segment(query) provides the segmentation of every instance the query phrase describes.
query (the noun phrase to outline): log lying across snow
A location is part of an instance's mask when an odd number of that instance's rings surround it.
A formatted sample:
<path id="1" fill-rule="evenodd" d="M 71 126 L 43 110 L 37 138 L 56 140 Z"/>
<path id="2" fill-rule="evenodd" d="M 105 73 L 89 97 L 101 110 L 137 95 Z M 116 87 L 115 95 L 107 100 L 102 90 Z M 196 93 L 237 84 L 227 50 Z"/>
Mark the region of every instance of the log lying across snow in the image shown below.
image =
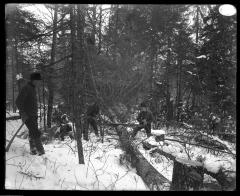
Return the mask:
<path id="1" fill-rule="evenodd" d="M 115 127 L 120 139 L 121 144 L 123 149 L 127 155 L 130 155 L 130 160 L 129 160 L 136 169 L 139 176 L 141 176 L 144 181 L 148 186 L 152 190 L 163 190 L 163 187 L 170 187 L 170 190 L 178 191 L 191 190 L 199 190 L 203 187 L 204 173 L 216 179 L 223 190 L 236 190 L 236 184 L 235 182 L 236 178 L 235 173 L 233 176 L 226 174 L 221 168 L 215 173 L 211 171 L 200 162 L 196 161 L 190 161 L 185 159 L 181 159 L 169 153 L 162 150 L 157 147 L 146 142 L 142 142 L 144 148 L 148 149 L 155 148 L 150 151 L 150 154 L 157 153 L 166 157 L 173 161 L 174 164 L 172 178 L 172 182 L 171 182 L 155 169 L 142 154 L 137 147 L 138 144 L 135 144 L 129 140 L 129 134 L 124 126 L 119 125 Z M 110 119 L 115 123 L 117 123 L 116 118 L 114 116 Z M 164 140 L 164 138 L 158 137 Z"/>
<path id="2" fill-rule="evenodd" d="M 174 167 L 173 171 L 172 182 L 167 179 L 153 167 L 137 148 L 137 144 L 131 143 L 128 138 L 129 138 L 129 134 L 124 127 L 118 127 L 118 132 L 123 149 L 126 153 L 131 155 L 131 161 L 134 167 L 136 167 L 138 173 L 151 190 L 162 190 L 163 186 L 168 187 L 172 190 L 178 191 L 181 190 L 198 190 L 202 187 L 203 181 L 203 175 L 204 177 L 203 169 L 199 163 L 194 162 L 175 158 L 174 156 L 164 151 L 160 151 L 160 154 L 168 158 L 174 162 Z M 157 149 L 156 149 L 155 153 L 158 152 Z M 160 138 L 164 140 L 164 137 Z M 162 136 L 158 136 L 159 138 Z M 142 143 L 146 144 L 145 142 Z"/>
<path id="3" fill-rule="evenodd" d="M 127 160 L 131 162 L 132 166 L 136 168 L 138 174 L 143 180 L 150 189 L 151 190 L 162 190 L 164 186 L 165 187 L 170 187 L 171 182 L 157 171 L 148 161 L 141 153 L 137 148 L 137 146 L 133 146 L 131 142 L 129 140 L 129 134 L 125 127 L 120 125 L 116 126 L 114 126 L 116 130 L 120 140 L 122 148 L 126 153 L 128 156 L 128 158 L 130 154 L 130 160 Z M 108 115 L 110 119 L 114 124 L 118 124 L 116 116 L 112 110 L 108 110 Z"/>
<path id="4" fill-rule="evenodd" d="M 173 190 L 189 190 L 193 187 L 193 190 L 199 190 L 202 184 L 203 180 L 203 172 L 197 168 L 189 167 L 177 160 L 176 160 L 174 156 L 168 153 L 162 152 L 161 154 L 169 158 L 174 161 L 173 177 L 173 181 L 171 182 L 155 169 L 149 162 L 142 154 L 138 149 L 136 144 L 130 142 L 129 138 L 129 134 L 127 130 L 122 126 L 117 126 L 116 129 L 119 136 L 122 147 L 126 154 L 130 156 L 130 161 L 133 167 L 135 167 L 139 176 L 140 176 L 150 189 L 151 190 L 163 190 L 164 187 L 168 187 L 168 189 Z M 201 175 L 198 174 L 201 173 Z"/>
<path id="5" fill-rule="evenodd" d="M 229 176 L 220 168 L 217 173 L 208 170 L 201 162 L 178 158 L 173 155 L 162 150 L 158 148 L 153 149 L 150 153 L 158 153 L 168 158 L 173 161 L 174 165 L 173 169 L 172 182 L 167 179 L 152 166 L 141 153 L 138 149 L 137 146 L 129 141 L 129 134 L 125 128 L 120 125 L 117 129 L 121 144 L 123 149 L 126 153 L 131 155 L 131 163 L 136 169 L 138 173 L 151 190 L 162 190 L 162 186 L 170 186 L 170 190 L 176 191 L 195 190 L 199 190 L 203 187 L 204 173 L 216 179 L 223 190 L 233 190 L 236 188 L 235 181 L 235 177 Z"/>
<path id="6" fill-rule="evenodd" d="M 190 190 L 188 189 L 199 190 L 203 185 L 203 180 L 204 174 L 206 174 L 212 177 L 217 180 L 219 184 L 222 188 L 222 190 L 234 190 L 236 187 L 235 180 L 235 175 L 231 176 L 226 174 L 222 169 L 219 169 L 217 173 L 215 173 L 211 171 L 200 162 L 196 161 L 192 161 L 178 158 L 173 155 L 162 150 L 158 148 L 154 148 L 150 153 L 152 154 L 157 153 L 166 157 L 174 161 L 173 175 L 172 179 L 171 190 Z"/>
<path id="7" fill-rule="evenodd" d="M 18 115 L 19 116 L 12 116 L 6 117 L 6 120 L 18 120 L 22 118 Z"/>
<path id="8" fill-rule="evenodd" d="M 122 126 L 118 126 L 116 129 L 119 136 L 120 140 L 123 150 L 125 150 L 127 154 L 131 156 L 130 160 L 133 167 L 135 167 L 139 176 L 141 176 L 143 180 L 148 186 L 151 190 L 162 190 L 164 186 L 165 187 L 170 187 L 171 182 L 156 170 L 141 153 L 138 149 L 136 145 L 135 145 L 129 141 L 129 134 L 126 129 Z"/>

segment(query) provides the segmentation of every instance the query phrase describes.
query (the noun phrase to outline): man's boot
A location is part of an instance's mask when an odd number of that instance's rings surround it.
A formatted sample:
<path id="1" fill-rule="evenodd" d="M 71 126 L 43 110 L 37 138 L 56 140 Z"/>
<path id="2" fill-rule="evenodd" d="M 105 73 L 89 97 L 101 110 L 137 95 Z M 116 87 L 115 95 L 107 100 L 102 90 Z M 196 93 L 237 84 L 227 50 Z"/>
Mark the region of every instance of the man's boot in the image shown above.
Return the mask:
<path id="1" fill-rule="evenodd" d="M 30 151 L 31 156 L 32 155 L 36 155 L 37 153 L 37 151 L 34 140 L 30 137 L 29 139 Z"/>
<path id="2" fill-rule="evenodd" d="M 37 154 L 37 150 L 35 149 L 31 149 L 30 151 L 30 155 L 36 155 Z"/>
<path id="3" fill-rule="evenodd" d="M 42 145 L 40 138 L 36 138 L 35 141 L 36 146 L 39 157 L 40 156 L 43 154 L 45 154 L 45 151 Z"/>

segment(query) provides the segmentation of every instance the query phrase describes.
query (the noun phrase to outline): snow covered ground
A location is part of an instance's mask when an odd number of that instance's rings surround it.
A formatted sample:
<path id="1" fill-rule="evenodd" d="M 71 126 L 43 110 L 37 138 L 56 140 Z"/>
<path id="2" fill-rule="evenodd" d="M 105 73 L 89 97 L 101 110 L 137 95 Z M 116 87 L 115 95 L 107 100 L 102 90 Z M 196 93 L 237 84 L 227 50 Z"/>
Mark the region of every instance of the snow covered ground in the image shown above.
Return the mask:
<path id="1" fill-rule="evenodd" d="M 29 147 L 28 140 L 16 137 L 10 149 L 6 154 L 6 172 L 5 185 L 6 189 L 52 190 L 149 190 L 141 178 L 136 174 L 136 170 L 130 167 L 129 163 L 123 164 L 120 163 L 120 158 L 124 153 L 120 148 L 118 141 L 118 137 L 113 135 L 106 135 L 103 143 L 97 139 L 92 132 L 89 141 L 83 140 L 84 157 L 85 165 L 78 164 L 78 159 L 76 142 L 67 139 L 63 142 L 56 140 L 51 143 L 44 146 L 46 154 L 42 156 L 33 155 L 29 155 Z M 164 144 L 159 146 L 162 150 L 170 153 L 180 159 L 201 160 L 206 168 L 210 171 L 216 173 L 222 168 L 226 171 L 232 171 L 236 174 L 236 157 L 225 153 L 214 153 L 202 147 L 186 145 L 185 147 L 177 142 L 165 140 Z M 173 162 L 163 156 L 156 154 L 152 157 L 148 151 L 143 148 L 141 141 L 147 137 L 145 131 L 139 131 L 134 142 L 139 143 L 138 148 L 143 155 L 156 169 L 170 181 L 172 181 Z M 11 121 L 6 121 L 6 135 L 8 141 L 11 137 L 21 124 L 21 120 L 15 120 Z M 225 144 L 232 152 L 236 154 L 236 145 L 222 140 L 215 136 L 212 138 Z M 212 185 L 217 184 L 216 180 L 206 174 L 204 177 L 204 183 L 208 183 Z M 169 190 L 168 186 L 162 190 Z M 207 190 L 214 190 L 214 188 L 204 189 Z M 166 137 L 174 139 L 171 135 Z M 215 190 L 220 189 L 216 185 Z M 127 128 L 128 132 L 133 129 Z M 22 130 L 26 129 L 25 125 Z"/>
<path id="2" fill-rule="evenodd" d="M 136 170 L 130 167 L 128 164 L 124 165 L 120 164 L 120 155 L 124 153 L 120 148 L 117 138 L 117 136 L 106 136 L 103 143 L 97 139 L 93 133 L 91 133 L 90 140 L 87 142 L 83 139 L 84 158 L 85 164 L 78 164 L 78 159 L 76 142 L 67 138 L 62 142 L 56 140 L 51 143 L 44 146 L 46 154 L 42 156 L 34 155 L 29 155 L 29 144 L 27 139 L 23 139 L 16 137 L 5 157 L 6 161 L 5 184 L 5 189 L 38 190 L 149 190 L 141 178 L 141 177 L 136 174 Z M 12 121 L 6 121 L 6 139 L 10 140 L 12 136 L 21 124 L 21 120 L 14 120 Z M 26 129 L 25 125 L 22 130 Z"/>
<path id="3" fill-rule="evenodd" d="M 186 144 L 185 147 L 178 142 L 170 141 L 165 140 L 163 146 L 158 144 L 158 148 L 162 150 L 175 156 L 180 159 L 195 160 L 200 160 L 201 158 L 203 164 L 207 170 L 216 173 L 221 169 L 228 172 L 232 172 L 233 175 L 236 175 L 236 159 L 233 155 L 222 153 L 217 153 L 215 154 L 202 147 L 194 146 Z M 144 157 L 164 176 L 170 181 L 172 181 L 173 161 L 168 159 L 162 155 L 156 154 L 152 157 L 149 153 L 149 150 L 145 150 L 141 142 L 146 136 L 145 132 L 141 131 L 136 135 L 134 143 L 139 144 L 138 148 Z M 214 139 L 219 141 L 225 144 L 232 152 L 236 154 L 236 148 L 235 150 L 236 145 L 230 143 L 225 141 L 220 140 L 218 137 L 214 136 Z M 204 177 L 204 183 L 209 183 L 213 185 L 217 181 L 210 176 L 206 175 Z M 151 136 L 147 141 L 153 145 L 157 145 L 157 143 Z M 168 136 L 166 137 L 169 138 L 174 139 L 174 137 Z M 208 190 L 212 190 L 210 187 Z"/>

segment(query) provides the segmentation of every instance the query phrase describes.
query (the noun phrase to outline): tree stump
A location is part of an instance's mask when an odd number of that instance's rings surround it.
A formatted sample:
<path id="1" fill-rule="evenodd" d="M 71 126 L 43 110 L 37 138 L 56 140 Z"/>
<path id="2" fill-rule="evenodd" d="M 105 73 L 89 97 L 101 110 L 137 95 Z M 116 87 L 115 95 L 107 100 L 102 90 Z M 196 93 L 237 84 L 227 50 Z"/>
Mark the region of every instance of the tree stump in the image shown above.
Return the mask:
<path id="1" fill-rule="evenodd" d="M 204 176 L 203 169 L 195 165 L 189 161 L 184 160 L 185 163 L 181 162 L 179 159 L 175 159 L 174 161 L 174 165 L 172 178 L 172 182 L 170 190 L 179 191 L 195 190 L 199 190 L 203 185 L 203 180 Z"/>

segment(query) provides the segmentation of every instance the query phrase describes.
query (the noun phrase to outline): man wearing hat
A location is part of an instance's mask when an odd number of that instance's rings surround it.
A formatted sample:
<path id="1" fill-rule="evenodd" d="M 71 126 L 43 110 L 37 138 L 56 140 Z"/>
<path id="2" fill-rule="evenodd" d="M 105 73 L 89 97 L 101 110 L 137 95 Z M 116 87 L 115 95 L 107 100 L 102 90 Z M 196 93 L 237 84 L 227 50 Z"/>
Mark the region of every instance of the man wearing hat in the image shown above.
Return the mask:
<path id="1" fill-rule="evenodd" d="M 131 139 L 133 139 L 136 135 L 139 130 L 144 129 L 146 130 L 147 137 L 150 137 L 151 135 L 151 124 L 153 120 L 153 116 L 151 110 L 150 112 L 149 108 L 146 103 L 144 103 L 144 102 L 140 104 L 140 110 L 141 110 L 139 114 L 138 115 L 137 120 L 139 123 L 140 124 L 136 127 L 134 129 L 131 135 Z"/>
<path id="2" fill-rule="evenodd" d="M 19 110 L 20 115 L 23 121 L 27 127 L 29 131 L 30 154 L 34 155 L 38 154 L 39 156 L 43 154 L 45 154 L 45 152 L 40 139 L 41 133 L 39 129 L 38 128 L 38 124 L 37 120 L 38 116 L 38 110 L 36 88 L 39 84 L 41 80 L 41 76 L 40 73 L 35 72 L 30 75 L 30 80 L 21 90 L 16 100 L 16 105 Z"/>

